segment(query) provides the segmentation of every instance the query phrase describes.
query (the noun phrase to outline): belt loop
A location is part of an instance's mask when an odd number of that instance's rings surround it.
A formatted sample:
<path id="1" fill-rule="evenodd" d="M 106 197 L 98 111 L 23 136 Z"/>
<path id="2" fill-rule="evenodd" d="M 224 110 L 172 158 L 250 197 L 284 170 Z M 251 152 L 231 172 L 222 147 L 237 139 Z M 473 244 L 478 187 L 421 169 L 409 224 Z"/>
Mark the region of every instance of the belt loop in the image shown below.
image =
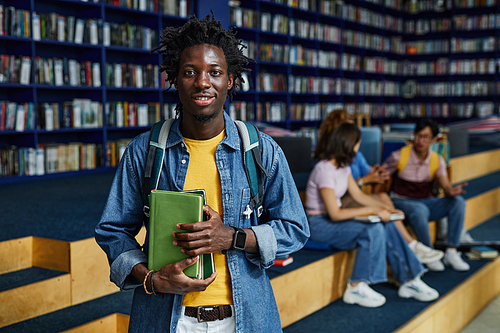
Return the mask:
<path id="1" fill-rule="evenodd" d="M 222 305 L 218 305 L 219 315 L 219 320 L 223 320 L 224 318 L 224 314 L 223 307 Z"/>

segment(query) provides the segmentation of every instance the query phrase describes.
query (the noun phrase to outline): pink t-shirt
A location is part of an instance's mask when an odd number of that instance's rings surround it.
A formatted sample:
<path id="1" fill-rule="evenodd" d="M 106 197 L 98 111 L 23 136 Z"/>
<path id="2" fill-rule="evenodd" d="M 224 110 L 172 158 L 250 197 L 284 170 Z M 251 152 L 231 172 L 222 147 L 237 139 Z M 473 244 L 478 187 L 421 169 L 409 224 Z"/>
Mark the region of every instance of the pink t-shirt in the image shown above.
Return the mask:
<path id="1" fill-rule="evenodd" d="M 411 182 L 428 182 L 432 181 L 430 174 L 430 160 L 431 156 L 430 152 L 424 161 L 419 160 L 414 150 L 412 148 L 409 159 L 405 167 L 398 175 L 400 179 Z M 385 164 L 387 164 L 387 170 L 391 176 L 396 170 L 401 154 L 401 150 L 395 151 L 386 159 Z M 439 156 L 439 165 L 436 174 L 436 178 L 443 175 L 447 177 L 446 164 L 442 156 Z"/>
<path id="2" fill-rule="evenodd" d="M 315 165 L 309 177 L 306 189 L 306 209 L 325 211 L 327 211 L 321 196 L 320 189 L 325 188 L 330 188 L 334 190 L 338 206 L 341 207 L 341 198 L 346 192 L 348 188 L 348 179 L 351 172 L 350 167 L 337 168 L 330 162 L 326 160 L 322 160 Z"/>

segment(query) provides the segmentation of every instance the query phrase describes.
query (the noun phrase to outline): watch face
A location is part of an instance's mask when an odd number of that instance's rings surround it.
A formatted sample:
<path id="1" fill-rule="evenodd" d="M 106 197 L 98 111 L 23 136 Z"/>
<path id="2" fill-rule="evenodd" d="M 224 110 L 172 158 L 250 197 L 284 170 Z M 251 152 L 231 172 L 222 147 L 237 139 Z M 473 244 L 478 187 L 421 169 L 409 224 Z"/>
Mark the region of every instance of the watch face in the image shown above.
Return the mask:
<path id="1" fill-rule="evenodd" d="M 234 248 L 243 250 L 245 246 L 246 242 L 246 234 L 245 232 L 241 230 L 237 230 L 235 234 L 234 244 Z"/>

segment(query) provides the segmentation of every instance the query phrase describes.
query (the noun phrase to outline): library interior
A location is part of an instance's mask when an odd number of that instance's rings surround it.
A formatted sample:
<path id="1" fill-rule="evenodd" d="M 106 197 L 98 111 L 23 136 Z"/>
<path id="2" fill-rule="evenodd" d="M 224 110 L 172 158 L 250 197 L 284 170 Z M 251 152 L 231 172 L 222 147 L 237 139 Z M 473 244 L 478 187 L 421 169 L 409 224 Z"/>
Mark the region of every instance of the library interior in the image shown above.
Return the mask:
<path id="1" fill-rule="evenodd" d="M 283 332 L 363 332 L 384 333 L 498 332 L 500 325 L 500 63 L 500 0 L 0 0 L 0 251 L 0 332 L 128 332 L 135 291 L 122 290 L 110 280 L 110 260 L 96 241 L 96 227 L 101 219 L 129 143 L 157 123 L 176 118 L 171 133 L 176 130 L 182 108 L 176 84 L 172 86 L 162 64 L 166 56 L 157 49 L 166 27 L 182 27 L 193 18 L 213 17 L 227 30 L 234 29 L 240 50 L 249 61 L 224 105 L 224 117 L 255 125 L 261 136 L 270 136 L 285 155 L 295 187 L 283 189 L 299 195 L 303 207 L 296 207 L 311 228 L 311 236 L 296 252 L 276 254 L 273 265 L 261 271 L 270 280 Z M 393 237 L 386 227 L 387 257 L 380 269 L 386 272 L 386 282 L 372 284 L 360 277 L 364 241 L 358 239 L 343 247 L 340 226 L 349 223 L 366 228 L 398 225 Z M 323 162 L 337 170 L 349 171 L 347 200 L 324 203 L 340 180 L 315 180 Z M 383 214 L 367 221 L 349 214 L 360 197 L 365 202 L 377 202 L 402 214 L 387 224 Z M 421 294 L 410 290 L 390 252 L 394 249 L 389 238 L 409 240 L 401 244 L 408 266 L 422 267 L 414 279 Z M 360 134 L 350 149 L 348 162 L 338 164 L 340 153 L 330 153 L 337 134 L 351 127 Z M 140 250 L 149 237 L 149 212 L 143 226 L 132 233 Z M 431 200 L 461 204 L 441 214 L 429 207 Z M 335 236 L 315 231 L 320 216 L 331 229 Z M 154 277 L 149 273 L 137 288 L 147 293 Z M 423 230 L 417 227 L 414 217 L 427 209 Z M 412 197 L 412 192 L 421 190 L 424 181 L 430 197 Z M 365 171 L 353 169 L 358 157 L 362 155 Z M 236 329 L 245 313 L 236 309 Z M 428 204 L 423 208 L 408 207 L 419 200 Z M 233 180 L 253 188 L 245 178 Z M 268 193 L 263 193 L 264 218 Z M 362 293 L 368 301 L 353 298 Z M 164 149 L 159 141 L 150 144 Z"/>

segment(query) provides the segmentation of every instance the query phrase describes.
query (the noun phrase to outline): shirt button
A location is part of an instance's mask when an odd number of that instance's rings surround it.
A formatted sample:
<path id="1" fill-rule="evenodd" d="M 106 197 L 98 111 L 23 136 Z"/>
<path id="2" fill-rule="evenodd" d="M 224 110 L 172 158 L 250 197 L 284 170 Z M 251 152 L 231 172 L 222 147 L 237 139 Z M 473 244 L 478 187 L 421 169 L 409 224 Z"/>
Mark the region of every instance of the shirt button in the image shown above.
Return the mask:
<path id="1" fill-rule="evenodd" d="M 186 162 L 186 160 L 184 159 L 180 161 L 182 162 L 180 163 L 185 164 Z"/>

